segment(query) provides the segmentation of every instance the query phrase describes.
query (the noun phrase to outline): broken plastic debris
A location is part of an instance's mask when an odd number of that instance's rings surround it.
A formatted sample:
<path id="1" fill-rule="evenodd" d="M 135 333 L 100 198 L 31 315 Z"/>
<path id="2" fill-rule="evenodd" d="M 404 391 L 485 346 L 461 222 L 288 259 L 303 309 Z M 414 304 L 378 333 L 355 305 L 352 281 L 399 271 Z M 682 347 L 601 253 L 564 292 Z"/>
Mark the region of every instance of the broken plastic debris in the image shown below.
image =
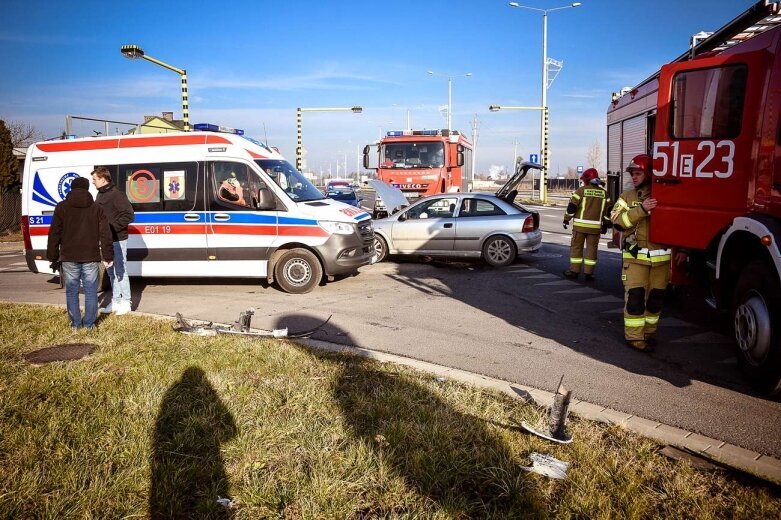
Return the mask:
<path id="1" fill-rule="evenodd" d="M 216 325 L 211 322 L 203 325 L 196 325 L 192 324 L 179 313 L 176 314 L 178 325 L 174 327 L 174 330 L 187 334 L 203 336 L 213 336 L 219 334 L 235 334 L 256 337 L 291 338 L 307 338 L 319 330 L 329 322 L 332 316 L 330 316 L 324 321 L 312 329 L 296 332 L 289 332 L 287 327 L 279 329 L 269 330 L 251 330 L 251 318 L 255 310 L 254 308 L 250 308 L 241 312 L 238 319 L 233 326 Z"/>
<path id="2" fill-rule="evenodd" d="M 436 377 L 436 381 L 439 383 L 443 383 L 447 380 L 445 379 L 447 378 L 439 376 L 441 377 Z"/>
<path id="3" fill-rule="evenodd" d="M 233 500 L 232 500 L 228 498 L 223 498 L 218 496 L 217 500 L 217 504 L 227 509 L 229 509 L 233 508 L 234 504 Z"/>
<path id="4" fill-rule="evenodd" d="M 528 456 L 532 461 L 532 466 L 521 466 L 521 469 L 526 471 L 533 472 L 555 479 L 565 479 L 569 464 L 568 462 L 565 462 L 548 455 L 533 452 Z"/>

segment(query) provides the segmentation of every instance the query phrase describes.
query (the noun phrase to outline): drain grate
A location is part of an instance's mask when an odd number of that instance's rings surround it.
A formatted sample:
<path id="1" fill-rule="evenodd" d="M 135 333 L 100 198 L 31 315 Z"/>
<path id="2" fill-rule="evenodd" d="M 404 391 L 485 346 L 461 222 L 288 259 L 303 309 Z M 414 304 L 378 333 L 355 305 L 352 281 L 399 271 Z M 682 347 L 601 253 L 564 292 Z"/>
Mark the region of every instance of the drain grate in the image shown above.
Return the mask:
<path id="1" fill-rule="evenodd" d="M 87 343 L 72 343 L 70 344 L 62 344 L 35 350 L 24 355 L 24 359 L 29 362 L 35 364 L 42 364 L 60 361 L 78 360 L 94 352 L 96 345 Z"/>

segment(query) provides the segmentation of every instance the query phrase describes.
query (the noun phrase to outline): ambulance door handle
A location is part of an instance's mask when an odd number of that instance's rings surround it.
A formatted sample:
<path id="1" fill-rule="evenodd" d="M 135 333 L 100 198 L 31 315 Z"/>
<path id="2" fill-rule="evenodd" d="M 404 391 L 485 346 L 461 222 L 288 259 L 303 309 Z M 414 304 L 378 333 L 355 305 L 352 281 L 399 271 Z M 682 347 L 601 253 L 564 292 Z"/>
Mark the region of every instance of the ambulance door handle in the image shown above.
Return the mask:
<path id="1" fill-rule="evenodd" d="M 444 228 L 451 228 L 453 227 L 453 223 L 445 223 L 444 226 Z"/>
<path id="2" fill-rule="evenodd" d="M 680 179 L 672 178 L 658 178 L 654 180 L 656 183 L 665 184 L 680 184 L 681 180 Z"/>
<path id="3" fill-rule="evenodd" d="M 218 214 L 214 214 L 214 220 L 217 221 L 226 221 L 230 220 L 230 215 L 229 215 L 225 213 L 216 213 Z"/>
<path id="4" fill-rule="evenodd" d="M 184 215 L 184 219 L 191 222 L 200 220 L 200 216 L 196 213 L 187 213 Z"/>

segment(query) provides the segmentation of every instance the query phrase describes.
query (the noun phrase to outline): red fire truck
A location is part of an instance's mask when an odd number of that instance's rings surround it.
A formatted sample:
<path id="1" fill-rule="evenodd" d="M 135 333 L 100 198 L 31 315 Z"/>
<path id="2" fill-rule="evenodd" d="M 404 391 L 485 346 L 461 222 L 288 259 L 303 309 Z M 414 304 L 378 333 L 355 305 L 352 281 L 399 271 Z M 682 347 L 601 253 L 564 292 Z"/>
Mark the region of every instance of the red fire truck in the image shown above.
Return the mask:
<path id="1" fill-rule="evenodd" d="M 651 217 L 651 239 L 687 254 L 687 262 L 672 265 L 672 283 L 707 282 L 711 289 L 710 305 L 729 314 L 734 331 L 738 363 L 758 390 L 770 394 L 781 393 L 781 207 L 781 16 L 777 16 L 781 2 L 760 1 L 712 35 L 693 45 L 689 51 L 634 88 L 615 93 L 607 113 L 608 167 L 613 196 L 632 185 L 624 169 L 633 156 L 643 152 L 653 156 L 652 196 L 660 202 Z"/>
<path id="2" fill-rule="evenodd" d="M 420 130 L 390 131 L 375 145 L 367 145 L 364 149 L 364 168 L 377 170 L 377 178 L 398 188 L 409 198 L 416 198 L 437 193 L 465 191 L 462 184 L 471 178 L 472 158 L 473 149 L 470 141 L 457 131 L 443 130 Z M 372 150 L 376 155 L 376 167 L 370 167 Z M 381 208 L 376 208 L 374 217 L 377 218 L 382 212 Z"/>

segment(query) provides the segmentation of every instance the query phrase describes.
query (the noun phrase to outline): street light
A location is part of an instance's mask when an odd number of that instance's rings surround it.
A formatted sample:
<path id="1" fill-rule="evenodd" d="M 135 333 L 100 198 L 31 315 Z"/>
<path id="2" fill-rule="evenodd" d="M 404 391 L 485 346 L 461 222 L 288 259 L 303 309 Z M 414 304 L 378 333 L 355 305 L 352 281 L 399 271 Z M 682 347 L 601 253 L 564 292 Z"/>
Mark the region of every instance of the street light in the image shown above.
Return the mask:
<path id="1" fill-rule="evenodd" d="M 149 56 L 137 45 L 123 45 L 120 50 L 125 57 L 131 59 L 136 59 L 141 58 L 161 66 L 178 74 L 181 76 L 182 113 L 184 131 L 190 131 L 189 118 L 188 93 L 186 71 L 172 66 Z"/>
<path id="2" fill-rule="evenodd" d="M 325 112 L 348 111 L 358 114 L 362 112 L 362 107 L 357 105 L 352 107 L 326 108 L 297 108 L 297 137 L 296 160 L 296 169 L 301 171 L 302 165 L 302 154 L 303 150 L 302 137 L 302 112 Z"/>
<path id="3" fill-rule="evenodd" d="M 543 202 L 547 204 L 547 190 L 548 146 L 548 117 L 547 100 L 548 78 L 547 35 L 547 20 L 548 12 L 577 7 L 581 6 L 581 2 L 574 2 L 569 5 L 546 9 L 532 7 L 521 5 L 516 2 L 510 2 L 509 6 L 515 8 L 521 8 L 541 12 L 543 13 L 542 65 L 541 106 L 541 134 L 540 139 L 541 165 L 542 164 L 540 194 Z"/>
<path id="4" fill-rule="evenodd" d="M 434 76 L 446 77 L 448 80 L 448 105 L 447 124 L 447 128 L 449 132 L 452 128 L 452 80 L 453 76 L 448 74 L 444 74 L 436 73 L 430 70 L 427 73 Z M 464 77 L 468 77 L 472 76 L 472 72 L 470 72 L 463 74 Z"/>

